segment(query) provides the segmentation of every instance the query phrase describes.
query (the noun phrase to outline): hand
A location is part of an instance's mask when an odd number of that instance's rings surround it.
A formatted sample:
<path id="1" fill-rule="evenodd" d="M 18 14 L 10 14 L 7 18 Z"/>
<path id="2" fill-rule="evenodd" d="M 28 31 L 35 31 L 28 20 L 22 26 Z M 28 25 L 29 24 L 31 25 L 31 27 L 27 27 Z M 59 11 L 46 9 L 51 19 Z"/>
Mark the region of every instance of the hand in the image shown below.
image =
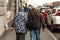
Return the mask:
<path id="1" fill-rule="evenodd" d="M 11 27 L 8 28 L 10 29 L 8 30 L 13 31 L 13 28 Z"/>
<path id="2" fill-rule="evenodd" d="M 10 30 L 13 31 L 13 29 Z"/>

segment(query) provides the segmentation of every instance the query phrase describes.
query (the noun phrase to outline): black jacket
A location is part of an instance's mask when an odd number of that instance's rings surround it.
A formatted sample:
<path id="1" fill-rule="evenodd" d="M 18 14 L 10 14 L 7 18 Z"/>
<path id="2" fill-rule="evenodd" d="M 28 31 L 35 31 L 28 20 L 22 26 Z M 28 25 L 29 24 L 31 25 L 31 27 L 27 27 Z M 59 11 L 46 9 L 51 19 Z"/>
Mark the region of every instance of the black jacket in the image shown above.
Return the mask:
<path id="1" fill-rule="evenodd" d="M 34 13 L 30 11 L 28 14 L 28 21 L 27 21 L 27 27 L 29 30 L 40 30 L 41 26 L 42 28 L 45 28 L 45 23 L 42 16 L 40 13 L 34 12 Z M 35 28 L 33 26 L 34 24 L 33 24 L 35 22 L 35 19 L 34 19 L 34 14 L 36 14 L 36 17 L 35 17 L 37 19 L 36 25 L 38 25 L 38 26 L 35 26 Z M 37 18 L 36 17 L 37 17 Z"/>

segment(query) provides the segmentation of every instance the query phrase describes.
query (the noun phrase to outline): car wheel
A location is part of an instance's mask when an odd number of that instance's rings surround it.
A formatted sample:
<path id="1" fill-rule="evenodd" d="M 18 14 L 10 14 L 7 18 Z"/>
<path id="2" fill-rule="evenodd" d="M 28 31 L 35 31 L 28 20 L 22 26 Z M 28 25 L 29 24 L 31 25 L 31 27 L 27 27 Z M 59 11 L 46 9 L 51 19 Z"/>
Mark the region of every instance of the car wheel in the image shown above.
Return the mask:
<path id="1" fill-rule="evenodd" d="M 53 25 L 53 21 L 51 19 L 51 32 L 55 31 L 54 30 Z"/>
<path id="2" fill-rule="evenodd" d="M 53 27 L 51 27 L 51 32 L 53 32 Z"/>

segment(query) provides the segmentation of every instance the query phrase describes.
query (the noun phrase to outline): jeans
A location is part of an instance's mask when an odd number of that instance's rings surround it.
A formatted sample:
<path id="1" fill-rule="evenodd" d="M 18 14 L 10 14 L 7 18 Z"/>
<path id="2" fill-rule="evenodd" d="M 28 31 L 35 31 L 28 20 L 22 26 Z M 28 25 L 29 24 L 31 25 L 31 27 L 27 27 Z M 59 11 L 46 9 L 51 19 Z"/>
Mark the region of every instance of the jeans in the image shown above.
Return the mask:
<path id="1" fill-rule="evenodd" d="M 31 30 L 30 33 L 30 40 L 40 40 L 40 30 Z M 35 39 L 35 37 L 36 37 L 36 38 Z"/>

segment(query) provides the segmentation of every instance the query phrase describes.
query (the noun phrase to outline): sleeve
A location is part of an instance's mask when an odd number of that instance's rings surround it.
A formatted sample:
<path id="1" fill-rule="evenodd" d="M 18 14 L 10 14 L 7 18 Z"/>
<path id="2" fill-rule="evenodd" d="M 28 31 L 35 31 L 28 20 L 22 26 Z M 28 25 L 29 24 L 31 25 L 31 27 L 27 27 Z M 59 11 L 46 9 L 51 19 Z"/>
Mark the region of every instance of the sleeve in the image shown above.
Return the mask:
<path id="1" fill-rule="evenodd" d="M 41 19 L 40 17 L 41 20 L 41 24 L 43 25 L 41 25 L 44 30 L 45 26 L 45 22 L 42 15 L 41 14 Z"/>
<path id="2" fill-rule="evenodd" d="M 14 24 L 15 16 L 12 21 L 11 27 L 14 27 Z"/>
<path id="3" fill-rule="evenodd" d="M 13 27 L 15 27 L 15 23 L 17 22 L 14 22 L 18 20 L 16 18 L 18 17 L 16 16 L 15 16 L 12 21 L 11 27 L 15 28 Z"/>

